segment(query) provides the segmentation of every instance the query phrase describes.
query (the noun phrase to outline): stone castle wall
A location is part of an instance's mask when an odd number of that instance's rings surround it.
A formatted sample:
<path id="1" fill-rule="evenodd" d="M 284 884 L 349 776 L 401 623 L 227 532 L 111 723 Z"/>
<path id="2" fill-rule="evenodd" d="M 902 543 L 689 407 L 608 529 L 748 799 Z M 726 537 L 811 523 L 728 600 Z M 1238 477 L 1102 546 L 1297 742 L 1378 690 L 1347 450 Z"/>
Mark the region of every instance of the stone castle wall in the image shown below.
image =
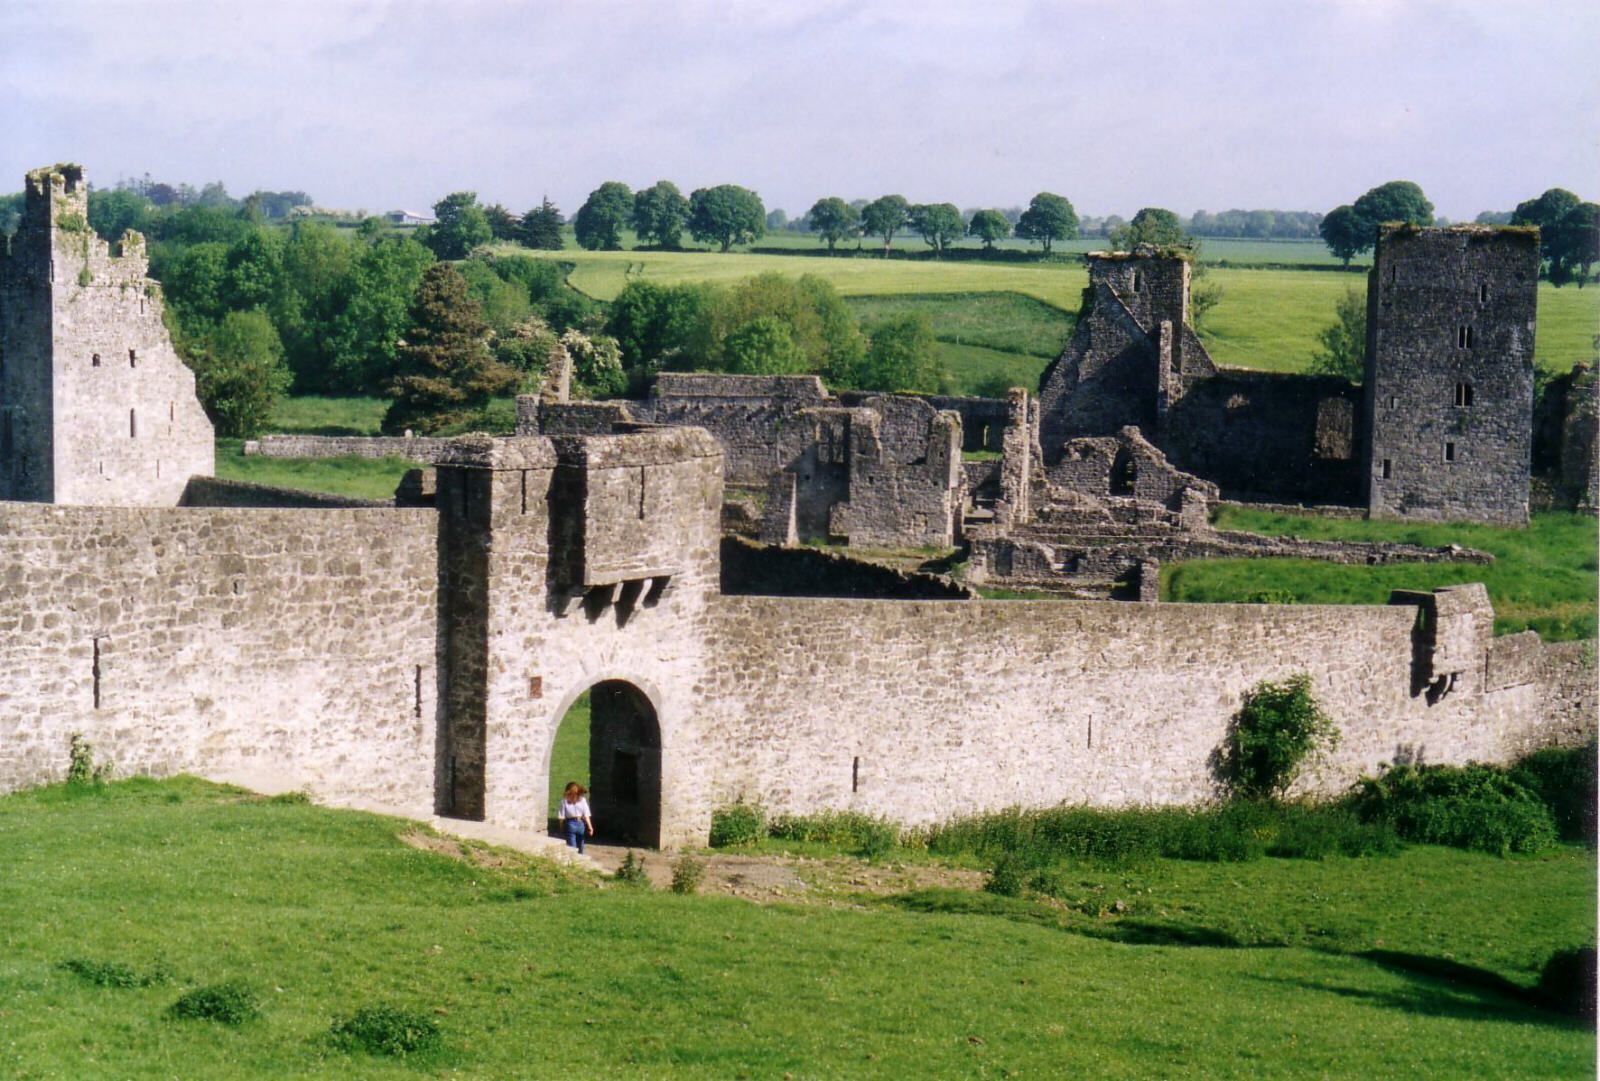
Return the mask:
<path id="1" fill-rule="evenodd" d="M 81 732 L 121 775 L 186 771 L 270 788 L 309 785 L 326 794 L 379 800 L 426 814 L 433 810 L 437 672 L 436 515 L 426 510 L 323 510 L 319 511 L 87 508 L 0 502 L 0 577 L 6 602 L 0 609 L 0 786 L 7 789 L 61 779 L 69 733 Z"/>

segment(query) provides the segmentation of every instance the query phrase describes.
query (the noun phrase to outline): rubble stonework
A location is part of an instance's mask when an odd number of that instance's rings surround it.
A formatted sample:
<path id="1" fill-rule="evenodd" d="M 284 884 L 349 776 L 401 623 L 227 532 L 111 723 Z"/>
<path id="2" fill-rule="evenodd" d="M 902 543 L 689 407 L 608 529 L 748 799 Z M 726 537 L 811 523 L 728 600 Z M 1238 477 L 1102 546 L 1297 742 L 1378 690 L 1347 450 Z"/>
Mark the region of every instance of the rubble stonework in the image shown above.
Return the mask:
<path id="1" fill-rule="evenodd" d="M 143 237 L 131 230 L 123 235 L 117 254 L 88 227 L 87 184 L 81 168 L 64 164 L 27 173 L 22 219 L 0 266 L 0 499 L 103 505 L 177 505 L 189 477 L 214 472 L 214 432 L 194 394 L 194 376 L 176 355 L 162 320 L 159 289 L 148 277 Z"/>
<path id="2" fill-rule="evenodd" d="M 1381 226 L 1368 288 L 1368 337 L 1364 400 L 1370 439 L 1365 453 L 1367 506 L 1373 518 L 1463 519 L 1519 525 L 1527 522 L 1532 441 L 1533 362 L 1539 252 L 1537 230 L 1465 226 L 1436 229 Z"/>

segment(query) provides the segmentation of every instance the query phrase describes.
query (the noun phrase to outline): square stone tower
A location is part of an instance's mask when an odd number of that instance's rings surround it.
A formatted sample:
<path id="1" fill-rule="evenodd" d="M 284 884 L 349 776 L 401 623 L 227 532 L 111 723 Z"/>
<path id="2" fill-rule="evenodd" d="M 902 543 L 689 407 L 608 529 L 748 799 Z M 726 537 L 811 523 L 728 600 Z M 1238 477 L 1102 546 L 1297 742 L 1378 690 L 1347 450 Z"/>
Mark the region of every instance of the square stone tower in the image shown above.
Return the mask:
<path id="1" fill-rule="evenodd" d="M 1370 517 L 1479 521 L 1518 525 L 1527 523 L 1532 436 L 1533 362 L 1539 255 L 1537 230 L 1475 226 L 1435 228 L 1394 225 L 1380 227 L 1368 289 L 1367 351 L 1364 402 L 1370 434 L 1364 478 Z"/>
<path id="2" fill-rule="evenodd" d="M 149 278 L 143 236 L 126 232 L 116 254 L 88 226 L 87 186 L 81 166 L 56 165 L 27 173 L 23 217 L 9 250 L 0 260 L 0 499 L 100 505 L 177 505 L 190 475 L 211 475 L 214 465 L 214 432 L 196 397 L 193 373 L 178 358 L 162 320 L 159 288 Z"/>

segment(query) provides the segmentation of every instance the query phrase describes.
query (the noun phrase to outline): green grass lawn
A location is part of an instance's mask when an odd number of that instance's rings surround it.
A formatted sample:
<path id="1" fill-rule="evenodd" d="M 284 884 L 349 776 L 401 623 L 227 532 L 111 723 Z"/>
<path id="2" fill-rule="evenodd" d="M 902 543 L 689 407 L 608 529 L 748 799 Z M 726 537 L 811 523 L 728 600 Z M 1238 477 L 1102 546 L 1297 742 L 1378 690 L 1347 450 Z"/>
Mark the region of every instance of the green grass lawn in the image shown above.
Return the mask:
<path id="1" fill-rule="evenodd" d="M 1547 640 L 1592 638 L 1596 636 L 1597 526 L 1594 517 L 1561 513 L 1536 514 L 1527 530 L 1461 523 L 1435 524 L 1315 518 L 1222 507 L 1216 519 L 1217 527 L 1273 535 L 1297 535 L 1305 538 L 1392 541 L 1434 546 L 1454 543 L 1487 551 L 1497 556 L 1494 565 L 1451 564 L 1341 565 L 1318 561 L 1269 559 L 1196 561 L 1162 567 L 1163 600 L 1207 602 L 1239 601 L 1259 590 L 1288 590 L 1302 603 L 1385 603 L 1392 589 L 1428 590 L 1443 585 L 1484 581 L 1496 610 L 1496 631 L 1503 634 L 1533 628 Z"/>
<path id="2" fill-rule="evenodd" d="M 380 424 L 392 400 L 378 397 L 330 397 L 306 395 L 281 398 L 275 406 L 269 430 L 276 433 L 345 436 L 375 436 L 381 434 Z"/>
<path id="3" fill-rule="evenodd" d="M 513 854 L 485 866 L 400 844 L 401 821 L 260 798 L 190 780 L 122 782 L 82 795 L 60 787 L 0 797 L 0 1002 L 9 1077 L 401 1078 L 406 1077 L 756 1078 L 1159 1077 L 1185 1078 L 1578 1077 L 1593 1071 L 1594 1030 L 1521 1000 L 1551 951 L 1594 939 L 1595 856 L 1570 846 L 1538 858 L 1507 859 L 1419 846 L 1392 858 L 1218 865 L 1163 863 L 1137 870 L 1084 872 L 1082 892 L 1125 902 L 1121 916 L 944 890 L 852 904 L 775 905 L 590 885 Z M 406 1062 L 337 1050 L 326 1036 L 332 1018 L 380 1001 L 422 1010 L 442 1027 L 445 1047 Z M 181 991 L 222 980 L 243 980 L 263 998 L 262 1017 L 234 1028 L 164 1016 Z M 59 966 L 70 958 L 122 962 L 141 972 L 169 970 L 171 982 L 127 989 L 95 986 Z"/>
<path id="4" fill-rule="evenodd" d="M 396 457 L 372 459 L 351 456 L 334 458 L 273 458 L 241 455 L 241 440 L 218 438 L 216 452 L 216 476 L 225 479 L 368 499 L 387 499 L 392 497 L 401 478 L 408 469 L 421 467 L 419 463 Z"/>

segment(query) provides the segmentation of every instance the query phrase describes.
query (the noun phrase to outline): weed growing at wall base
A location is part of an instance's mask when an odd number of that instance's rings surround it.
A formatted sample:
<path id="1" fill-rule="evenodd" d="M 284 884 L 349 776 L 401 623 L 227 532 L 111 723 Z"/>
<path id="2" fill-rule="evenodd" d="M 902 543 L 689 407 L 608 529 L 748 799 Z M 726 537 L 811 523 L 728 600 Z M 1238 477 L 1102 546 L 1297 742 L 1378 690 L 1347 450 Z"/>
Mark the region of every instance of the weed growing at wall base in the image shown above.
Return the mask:
<path id="1" fill-rule="evenodd" d="M 1310 676 L 1299 673 L 1282 682 L 1263 681 L 1247 692 L 1227 731 L 1218 764 L 1219 776 L 1232 794 L 1248 799 L 1279 799 L 1295 779 L 1302 764 L 1314 756 L 1338 747 L 1340 732 L 1312 696 Z"/>

